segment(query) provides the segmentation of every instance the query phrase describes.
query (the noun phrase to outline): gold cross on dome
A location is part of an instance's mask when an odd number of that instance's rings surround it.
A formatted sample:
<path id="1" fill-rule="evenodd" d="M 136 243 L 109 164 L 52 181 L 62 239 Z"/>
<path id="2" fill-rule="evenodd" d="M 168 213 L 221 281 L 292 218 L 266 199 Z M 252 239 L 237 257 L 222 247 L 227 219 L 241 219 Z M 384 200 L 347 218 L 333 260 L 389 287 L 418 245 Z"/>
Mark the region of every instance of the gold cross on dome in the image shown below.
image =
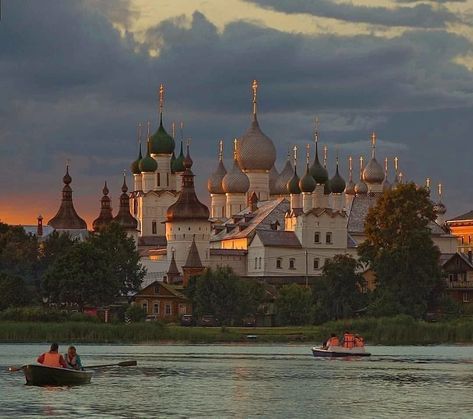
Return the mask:
<path id="1" fill-rule="evenodd" d="M 377 143 L 376 142 L 377 137 L 375 131 L 373 131 L 371 137 L 372 144 L 373 146 Z"/>
<path id="2" fill-rule="evenodd" d="M 219 159 L 220 161 L 223 160 L 223 140 L 222 138 L 219 142 Z"/>
<path id="3" fill-rule="evenodd" d="M 161 82 L 159 89 L 159 100 L 160 112 L 164 111 L 163 110 L 164 102 L 164 86 Z"/>
<path id="4" fill-rule="evenodd" d="M 252 84 L 253 96 L 253 114 L 256 115 L 257 111 L 256 105 L 257 101 L 257 95 L 258 83 L 256 79 L 254 79 Z"/>

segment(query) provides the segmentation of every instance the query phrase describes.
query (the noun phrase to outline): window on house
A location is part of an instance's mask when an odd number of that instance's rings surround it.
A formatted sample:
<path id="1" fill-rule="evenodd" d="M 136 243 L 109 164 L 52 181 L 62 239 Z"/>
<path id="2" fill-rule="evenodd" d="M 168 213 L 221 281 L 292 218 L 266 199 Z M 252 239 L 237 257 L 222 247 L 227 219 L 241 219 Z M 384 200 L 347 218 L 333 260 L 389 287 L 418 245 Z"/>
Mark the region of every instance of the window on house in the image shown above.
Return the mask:
<path id="1" fill-rule="evenodd" d="M 154 289 L 155 293 L 155 294 L 159 294 L 160 288 L 159 290 L 159 285 L 155 285 Z"/>
<path id="2" fill-rule="evenodd" d="M 172 313 L 171 304 L 166 304 L 165 309 L 165 314 L 167 315 L 171 315 Z"/>
<path id="3" fill-rule="evenodd" d="M 320 243 L 320 234 L 319 232 L 315 232 L 314 235 L 314 243 Z"/>
<path id="4" fill-rule="evenodd" d="M 319 258 L 314 258 L 313 263 L 313 268 L 314 270 L 319 269 L 320 263 L 320 262 Z"/>
<path id="5" fill-rule="evenodd" d="M 155 303 L 153 307 L 153 313 L 155 314 L 159 314 L 159 303 Z"/>
<path id="6" fill-rule="evenodd" d="M 262 259 L 263 258 L 259 257 L 259 261 L 258 266 L 259 269 L 262 269 Z"/>
<path id="7" fill-rule="evenodd" d="M 180 303 L 178 306 L 179 314 L 181 315 L 186 314 L 186 304 L 184 304 Z"/>
<path id="8" fill-rule="evenodd" d="M 168 187 L 169 185 L 169 173 L 165 174 L 167 175 L 167 183 L 166 183 Z"/>
<path id="9" fill-rule="evenodd" d="M 295 269 L 295 260 L 294 258 L 290 258 L 289 261 L 289 269 Z"/>
<path id="10" fill-rule="evenodd" d="M 256 256 L 255 259 L 254 269 L 257 269 L 258 259 Z"/>
<path id="11" fill-rule="evenodd" d="M 276 268 L 278 269 L 282 269 L 282 258 L 277 258 L 276 261 Z"/>
<path id="12" fill-rule="evenodd" d="M 331 232 L 327 232 L 326 235 L 326 244 L 332 244 L 332 234 Z"/>
<path id="13" fill-rule="evenodd" d="M 152 221 L 152 234 L 157 234 L 157 225 L 156 221 Z"/>
<path id="14" fill-rule="evenodd" d="M 157 186 L 160 186 L 161 184 L 160 179 L 161 181 L 160 177 L 160 173 L 157 173 Z"/>
<path id="15" fill-rule="evenodd" d="M 143 309 L 147 314 L 148 310 L 148 305 L 145 301 L 143 304 L 142 302 L 142 307 Z"/>

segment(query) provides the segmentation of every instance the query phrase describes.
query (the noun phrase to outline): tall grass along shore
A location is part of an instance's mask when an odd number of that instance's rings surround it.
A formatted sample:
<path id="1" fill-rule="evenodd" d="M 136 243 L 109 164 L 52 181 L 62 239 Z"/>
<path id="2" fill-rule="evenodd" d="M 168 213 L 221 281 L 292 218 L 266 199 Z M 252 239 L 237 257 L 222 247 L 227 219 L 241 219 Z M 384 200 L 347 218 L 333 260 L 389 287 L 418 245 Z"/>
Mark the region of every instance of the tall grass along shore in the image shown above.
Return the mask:
<path id="1" fill-rule="evenodd" d="M 473 343 L 473 322 L 469 318 L 433 323 L 418 321 L 406 316 L 399 316 L 391 318 L 366 318 L 329 322 L 319 326 L 259 328 L 219 327 L 211 328 L 170 326 L 159 322 L 146 322 L 127 324 L 108 324 L 93 322 L 77 321 L 55 322 L 36 322 L 0 321 L 0 342 L 49 342 L 53 341 L 83 343 L 205 343 L 256 342 L 264 343 L 277 342 L 298 342 L 319 343 L 332 333 L 342 335 L 345 328 L 364 336 L 368 344 L 403 345 L 415 345 L 457 343 Z"/>

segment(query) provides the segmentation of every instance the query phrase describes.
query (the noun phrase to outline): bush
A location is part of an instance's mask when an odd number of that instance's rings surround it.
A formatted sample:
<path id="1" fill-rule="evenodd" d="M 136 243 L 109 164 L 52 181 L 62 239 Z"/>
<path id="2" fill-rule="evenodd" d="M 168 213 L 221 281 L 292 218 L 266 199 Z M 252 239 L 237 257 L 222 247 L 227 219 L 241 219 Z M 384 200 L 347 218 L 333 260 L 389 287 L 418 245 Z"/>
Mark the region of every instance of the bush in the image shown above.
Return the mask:
<path id="1" fill-rule="evenodd" d="M 69 320 L 74 321 L 79 321 L 96 322 L 100 320 L 95 317 L 88 316 L 82 313 L 67 311 L 68 310 L 46 309 L 39 307 L 12 307 L 0 312 L 0 320 L 22 322 L 64 322 Z"/>
<path id="2" fill-rule="evenodd" d="M 146 311 L 141 307 L 135 304 L 128 306 L 124 316 L 133 322 L 137 322 L 144 321 L 146 317 Z"/>

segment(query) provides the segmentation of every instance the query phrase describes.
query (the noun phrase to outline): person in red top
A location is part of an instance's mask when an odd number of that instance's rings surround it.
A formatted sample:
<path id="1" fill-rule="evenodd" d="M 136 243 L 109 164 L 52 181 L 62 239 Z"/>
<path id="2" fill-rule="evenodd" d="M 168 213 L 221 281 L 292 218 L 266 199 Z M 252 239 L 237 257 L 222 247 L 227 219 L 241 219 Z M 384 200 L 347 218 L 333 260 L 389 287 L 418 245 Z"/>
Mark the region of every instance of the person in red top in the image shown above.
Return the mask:
<path id="1" fill-rule="evenodd" d="M 354 347 L 354 335 L 348 331 L 345 331 L 343 340 L 343 344 L 344 348 L 346 348 L 350 349 Z"/>
<path id="2" fill-rule="evenodd" d="M 58 350 L 59 348 L 57 343 L 52 343 L 49 351 L 44 353 L 38 357 L 37 362 L 43 365 L 53 367 L 62 368 L 67 368 L 67 365 L 63 357 Z"/>
<path id="3" fill-rule="evenodd" d="M 364 338 L 358 335 L 355 335 L 354 342 L 355 347 L 363 347 L 365 346 L 364 342 Z"/>
<path id="4" fill-rule="evenodd" d="M 323 346 L 325 348 L 327 348 L 333 346 L 340 346 L 340 342 L 338 336 L 337 338 L 336 334 L 332 333 L 330 338 L 326 340 Z"/>

